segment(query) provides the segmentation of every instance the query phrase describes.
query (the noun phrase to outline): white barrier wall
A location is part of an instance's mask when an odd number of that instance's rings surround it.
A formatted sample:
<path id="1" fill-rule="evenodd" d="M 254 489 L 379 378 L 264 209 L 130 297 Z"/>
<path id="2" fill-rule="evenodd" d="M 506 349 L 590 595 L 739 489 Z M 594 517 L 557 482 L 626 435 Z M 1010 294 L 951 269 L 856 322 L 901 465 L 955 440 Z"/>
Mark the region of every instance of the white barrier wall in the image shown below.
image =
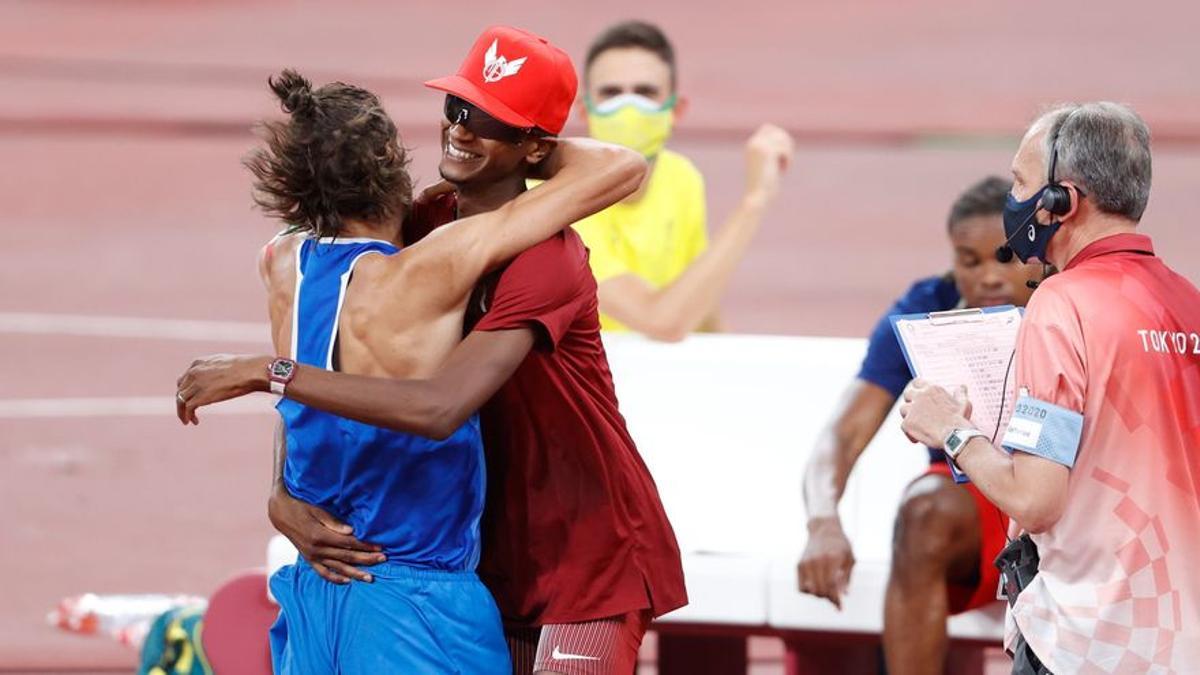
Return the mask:
<path id="1" fill-rule="evenodd" d="M 679 344 L 654 343 L 636 336 L 606 335 L 605 340 L 622 410 L 640 450 L 654 474 L 682 547 L 689 552 L 729 552 L 798 558 L 805 539 L 805 516 L 801 495 L 801 479 L 811 448 L 847 384 L 856 374 L 866 343 L 858 339 L 700 335 Z M 893 416 L 866 452 L 849 485 L 841 513 L 859 556 L 887 558 L 892 512 L 906 482 L 926 469 L 926 450 L 907 441 Z"/>
<path id="2" fill-rule="evenodd" d="M 858 562 L 841 613 L 828 602 L 798 593 L 795 568 L 807 536 L 800 481 L 812 447 L 847 384 L 857 373 L 866 345 L 863 339 L 697 335 L 680 344 L 655 343 L 633 335 L 604 336 L 623 412 L 640 450 L 653 473 L 683 550 L 691 605 L 666 617 L 669 621 L 763 625 L 782 628 L 877 633 L 882 627 L 882 600 L 889 562 L 893 520 L 904 486 L 927 468 L 927 450 L 908 441 L 900 431 L 895 410 L 864 454 L 851 477 L 840 510 Z M 1000 638 L 1002 609 L 999 604 L 986 612 L 974 612 L 952 619 L 951 632 L 959 637 Z"/>

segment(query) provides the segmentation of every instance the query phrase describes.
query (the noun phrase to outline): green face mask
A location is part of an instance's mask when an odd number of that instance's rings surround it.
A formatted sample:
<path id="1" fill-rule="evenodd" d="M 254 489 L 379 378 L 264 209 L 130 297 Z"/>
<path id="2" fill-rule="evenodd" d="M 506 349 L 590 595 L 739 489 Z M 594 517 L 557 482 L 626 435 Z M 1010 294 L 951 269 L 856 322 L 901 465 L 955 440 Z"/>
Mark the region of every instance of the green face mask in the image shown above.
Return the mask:
<path id="1" fill-rule="evenodd" d="M 594 105 L 590 99 L 586 100 L 589 132 L 594 139 L 624 146 L 640 153 L 648 159 L 656 156 L 663 148 L 672 131 L 676 99 L 673 94 L 665 103 L 660 104 L 638 94 L 624 94 Z"/>

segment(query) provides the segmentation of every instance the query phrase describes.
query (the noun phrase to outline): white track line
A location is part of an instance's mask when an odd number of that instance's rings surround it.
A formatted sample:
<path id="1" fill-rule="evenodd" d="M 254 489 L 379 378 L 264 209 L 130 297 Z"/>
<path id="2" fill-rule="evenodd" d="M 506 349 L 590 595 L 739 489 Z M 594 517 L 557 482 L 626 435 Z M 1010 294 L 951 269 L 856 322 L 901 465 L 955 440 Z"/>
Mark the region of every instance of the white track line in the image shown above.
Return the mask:
<path id="1" fill-rule="evenodd" d="M 0 399 L 0 419 L 69 418 L 144 416 L 163 416 L 176 417 L 174 397 L 156 397 L 47 398 L 43 399 Z M 278 397 L 273 396 L 250 396 L 220 403 L 203 408 L 198 413 L 201 420 L 207 415 L 248 415 L 269 413 Z"/>
<path id="2" fill-rule="evenodd" d="M 265 344 L 270 343 L 270 329 L 267 323 L 104 316 L 0 312 L 0 333 L 136 338 L 203 341 L 238 342 Z"/>

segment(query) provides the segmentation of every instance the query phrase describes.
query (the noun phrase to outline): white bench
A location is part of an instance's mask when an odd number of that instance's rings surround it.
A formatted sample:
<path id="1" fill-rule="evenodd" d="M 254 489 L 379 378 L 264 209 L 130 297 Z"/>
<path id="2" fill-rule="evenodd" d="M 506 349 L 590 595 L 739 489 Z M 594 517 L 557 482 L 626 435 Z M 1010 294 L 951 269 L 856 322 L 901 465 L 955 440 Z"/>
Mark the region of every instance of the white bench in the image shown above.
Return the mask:
<path id="1" fill-rule="evenodd" d="M 640 450 L 652 472 L 682 548 L 691 604 L 662 618 L 668 623 L 722 625 L 746 632 L 810 631 L 876 634 L 881 631 L 883 592 L 888 572 L 893 519 L 904 486 L 927 467 L 927 451 L 906 441 L 894 413 L 865 453 L 849 481 L 840 511 L 858 560 L 840 613 L 828 602 L 798 593 L 795 568 L 807 536 L 800 481 L 810 450 L 847 382 L 855 375 L 866 344 L 861 339 L 697 335 L 679 344 L 654 343 L 635 336 L 604 336 L 622 410 Z M 998 642 L 1002 634 L 1003 605 L 954 616 L 949 627 L 953 637 Z M 280 537 L 270 545 L 270 571 L 295 559 L 295 550 Z"/>
<path id="2" fill-rule="evenodd" d="M 904 486 L 927 467 L 926 450 L 909 442 L 899 431 L 898 418 L 894 413 L 862 457 L 849 482 L 840 511 L 858 560 L 841 612 L 829 603 L 798 592 L 795 567 L 807 535 L 800 480 L 813 444 L 847 383 L 856 373 L 866 345 L 861 339 L 730 336 L 697 336 L 674 346 L 623 336 L 605 336 L 621 406 L 640 449 L 655 477 L 684 552 L 691 605 L 664 617 L 665 622 L 752 625 L 784 630 L 817 630 L 825 632 L 878 633 L 882 627 L 882 598 L 888 572 L 893 520 Z M 1002 605 L 953 618 L 950 634 L 963 638 L 998 641 L 1002 633 Z"/>

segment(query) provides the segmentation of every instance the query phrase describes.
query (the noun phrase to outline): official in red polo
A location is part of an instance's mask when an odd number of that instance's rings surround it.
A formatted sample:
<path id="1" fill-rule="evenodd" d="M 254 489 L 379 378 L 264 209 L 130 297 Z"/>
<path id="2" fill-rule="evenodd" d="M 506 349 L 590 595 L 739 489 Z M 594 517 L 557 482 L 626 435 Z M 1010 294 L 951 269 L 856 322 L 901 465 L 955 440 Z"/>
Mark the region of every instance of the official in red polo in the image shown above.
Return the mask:
<path id="1" fill-rule="evenodd" d="M 1195 570 L 1200 537 L 1200 291 L 1158 258 L 1149 237 L 1137 231 L 1151 191 L 1151 159 L 1148 126 L 1127 106 L 1102 102 L 1060 107 L 1040 117 L 1028 131 L 1013 161 L 1014 186 L 1004 216 L 1012 251 L 1019 259 L 1051 262 L 1063 271 L 1041 284 L 1028 305 L 1015 350 L 1017 399 L 999 448 L 988 443 L 991 431 L 974 429 L 966 418 L 968 403 L 935 386 L 915 380 L 904 393 L 904 428 L 911 437 L 945 451 L 993 503 L 1013 518 L 1023 561 L 1036 560 L 1035 576 L 1026 564 L 1009 591 L 1010 617 L 1007 645 L 1014 657 L 1014 674 L 1081 673 L 1185 673 L 1200 667 L 1200 577 Z"/>

